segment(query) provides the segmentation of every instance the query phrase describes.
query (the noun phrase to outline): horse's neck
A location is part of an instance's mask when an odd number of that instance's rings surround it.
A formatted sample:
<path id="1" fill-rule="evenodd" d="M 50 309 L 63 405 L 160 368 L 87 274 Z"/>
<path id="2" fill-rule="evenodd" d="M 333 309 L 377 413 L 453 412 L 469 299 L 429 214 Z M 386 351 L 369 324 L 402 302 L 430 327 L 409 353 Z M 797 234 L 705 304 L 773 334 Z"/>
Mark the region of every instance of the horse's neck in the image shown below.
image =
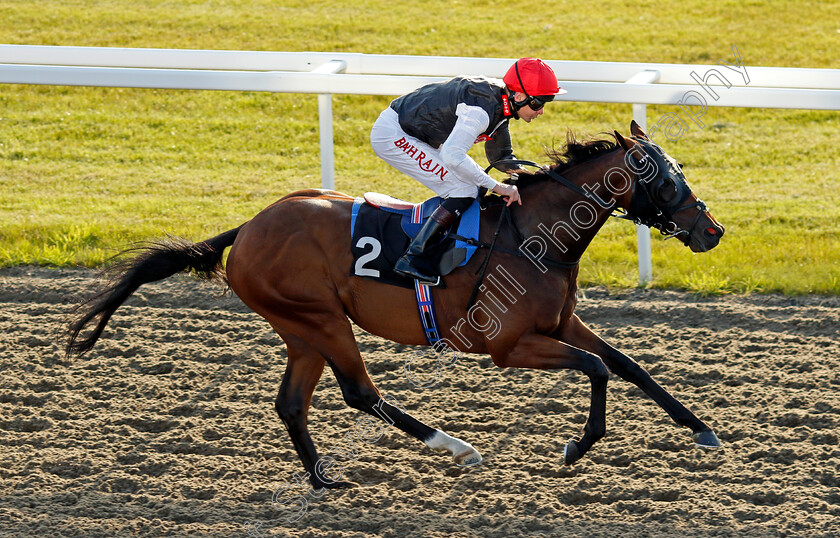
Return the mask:
<path id="1" fill-rule="evenodd" d="M 529 207 L 524 206 L 520 212 L 523 216 L 520 226 L 526 238 L 540 236 L 546 241 L 551 257 L 561 261 L 577 261 L 611 214 L 615 197 L 605 184 L 608 172 L 617 166 L 623 165 L 619 152 L 613 152 L 574 167 L 564 173 L 564 177 L 593 195 L 587 198 L 552 179 L 532 186 L 533 192 L 523 200 Z"/>

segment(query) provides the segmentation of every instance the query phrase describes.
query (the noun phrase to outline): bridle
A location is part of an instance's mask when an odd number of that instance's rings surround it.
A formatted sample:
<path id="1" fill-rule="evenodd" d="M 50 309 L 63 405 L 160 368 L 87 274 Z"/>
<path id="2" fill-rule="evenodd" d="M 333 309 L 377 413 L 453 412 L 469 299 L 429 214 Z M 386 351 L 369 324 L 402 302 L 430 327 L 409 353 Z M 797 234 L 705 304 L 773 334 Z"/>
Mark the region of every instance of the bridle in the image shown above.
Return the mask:
<path id="1" fill-rule="evenodd" d="M 662 149 L 647 140 L 639 137 L 632 137 L 639 144 L 628 152 L 635 178 L 630 207 L 626 212 L 614 216 L 656 229 L 667 238 L 677 237 L 683 244 L 688 244 L 702 216 L 710 212 L 702 199 L 687 205 L 682 205 L 692 193 L 679 169 L 679 165 L 668 160 Z M 697 208 L 697 213 L 689 228 L 680 228 L 672 219 L 677 213 Z M 641 177 L 643 172 L 650 167 L 646 164 L 649 159 L 655 169 L 653 177 Z M 637 160 L 634 153 L 637 147 L 644 155 Z"/>

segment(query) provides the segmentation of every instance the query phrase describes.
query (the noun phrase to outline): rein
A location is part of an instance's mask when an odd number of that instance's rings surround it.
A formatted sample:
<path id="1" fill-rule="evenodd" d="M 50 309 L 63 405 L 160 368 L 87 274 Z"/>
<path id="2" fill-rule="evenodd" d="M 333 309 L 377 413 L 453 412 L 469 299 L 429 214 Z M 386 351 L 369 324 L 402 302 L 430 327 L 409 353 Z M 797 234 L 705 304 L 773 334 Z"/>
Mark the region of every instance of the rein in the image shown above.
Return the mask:
<path id="1" fill-rule="evenodd" d="M 601 201 L 590 192 L 580 187 L 548 167 L 542 166 L 532 161 L 513 159 L 504 159 L 495 162 L 484 171 L 487 172 L 494 167 L 501 170 L 497 165 L 510 164 L 523 165 L 535 167 L 547 174 L 550 178 L 566 187 L 576 193 L 597 203 L 600 205 Z"/>
<path id="2" fill-rule="evenodd" d="M 466 238 L 453 233 L 447 235 L 452 238 L 478 248 L 484 248 L 488 250 L 480 268 L 475 274 L 479 275 L 465 309 L 469 310 L 473 306 L 484 279 L 492 252 L 496 250 L 499 252 L 527 259 L 533 263 L 534 259 L 520 250 L 513 250 L 501 247 L 496 247 L 496 242 L 500 233 L 502 222 L 506 221 L 515 234 L 515 240 L 520 246 L 524 243 L 525 239 L 513 220 L 509 206 L 505 204 L 501 209 L 492 241 L 488 243 L 470 238 Z M 499 166 L 504 165 L 523 165 L 536 167 L 546 172 L 551 178 L 578 193 L 588 198 L 592 195 L 562 176 L 532 161 L 513 159 L 502 159 L 493 163 L 485 169 L 485 173 L 489 172 L 493 167 L 503 171 Z M 576 267 L 580 260 L 572 262 L 565 262 L 548 259 L 540 259 L 540 262 L 558 268 L 568 269 Z M 515 185 L 518 177 L 514 172 L 511 176 L 510 184 Z M 480 197 L 486 196 L 486 190 Z"/>

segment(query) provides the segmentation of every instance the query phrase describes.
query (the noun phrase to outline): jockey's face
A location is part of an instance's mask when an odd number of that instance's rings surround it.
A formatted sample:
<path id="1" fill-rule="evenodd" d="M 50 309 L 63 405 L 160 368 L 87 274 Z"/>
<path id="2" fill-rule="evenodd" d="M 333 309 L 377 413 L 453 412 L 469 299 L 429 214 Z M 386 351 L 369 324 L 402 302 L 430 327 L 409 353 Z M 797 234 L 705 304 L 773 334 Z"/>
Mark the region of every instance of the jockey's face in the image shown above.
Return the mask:
<path id="1" fill-rule="evenodd" d="M 528 123 L 544 113 L 544 108 L 535 111 L 527 104 L 518 109 L 517 113 L 520 119 L 521 119 Z M 513 97 L 514 101 L 518 103 L 529 98 L 524 92 L 515 92 Z"/>

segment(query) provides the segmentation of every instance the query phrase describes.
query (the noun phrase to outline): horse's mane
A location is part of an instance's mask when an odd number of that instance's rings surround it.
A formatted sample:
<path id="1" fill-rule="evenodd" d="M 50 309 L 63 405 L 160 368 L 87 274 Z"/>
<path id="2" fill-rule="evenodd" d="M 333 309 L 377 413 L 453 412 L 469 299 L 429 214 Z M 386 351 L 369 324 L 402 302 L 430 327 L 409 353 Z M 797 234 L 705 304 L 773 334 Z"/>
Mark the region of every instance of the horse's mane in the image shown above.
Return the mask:
<path id="1" fill-rule="evenodd" d="M 584 162 L 594 159 L 619 147 L 615 139 L 596 139 L 578 140 L 572 131 L 567 130 L 566 143 L 562 150 L 552 148 L 546 150 L 546 155 L 555 163 L 551 168 L 556 172 L 560 174 L 573 167 Z M 543 173 L 537 172 L 524 172 L 519 174 L 518 186 L 522 187 L 545 180 L 547 176 Z"/>

